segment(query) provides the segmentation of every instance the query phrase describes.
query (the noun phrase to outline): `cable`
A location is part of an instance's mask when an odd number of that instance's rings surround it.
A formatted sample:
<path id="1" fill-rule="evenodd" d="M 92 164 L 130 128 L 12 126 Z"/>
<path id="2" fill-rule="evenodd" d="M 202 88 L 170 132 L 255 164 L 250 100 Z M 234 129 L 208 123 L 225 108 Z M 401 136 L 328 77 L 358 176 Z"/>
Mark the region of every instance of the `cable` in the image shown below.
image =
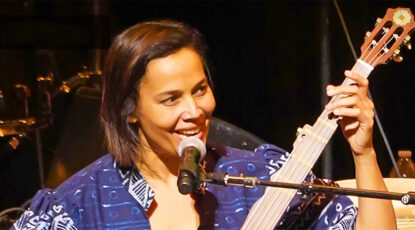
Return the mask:
<path id="1" fill-rule="evenodd" d="M 390 157 L 393 165 L 394 169 L 399 177 L 402 177 L 400 173 L 396 164 L 396 160 L 391 149 L 389 142 L 387 138 L 380 120 L 378 114 L 376 110 L 376 108 L 374 108 L 375 120 L 378 127 Z M 348 30 L 341 11 L 337 2 L 337 0 L 333 0 L 336 9 L 346 37 L 348 43 L 355 60 L 356 61 L 358 60 L 357 55 L 349 34 Z M 370 91 L 368 91 L 368 95 L 371 100 L 373 101 Z"/>
<path id="2" fill-rule="evenodd" d="M 13 208 L 9 208 L 4 210 L 0 212 L 0 217 L 4 216 L 4 215 L 9 213 L 11 212 L 18 211 L 25 212 L 26 210 L 26 209 L 19 207 L 11 207 Z"/>

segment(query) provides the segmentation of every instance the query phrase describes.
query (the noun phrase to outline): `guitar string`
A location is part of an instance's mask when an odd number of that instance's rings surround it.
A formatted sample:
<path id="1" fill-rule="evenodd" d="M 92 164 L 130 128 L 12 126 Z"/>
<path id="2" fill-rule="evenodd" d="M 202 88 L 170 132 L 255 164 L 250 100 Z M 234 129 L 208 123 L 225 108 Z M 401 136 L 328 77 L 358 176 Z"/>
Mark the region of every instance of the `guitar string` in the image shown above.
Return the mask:
<path id="1" fill-rule="evenodd" d="M 328 113 L 325 109 L 322 114 L 319 118 L 320 119 L 321 118 L 323 122 L 316 122 L 316 126 L 314 128 L 315 131 L 313 132 L 317 134 L 316 136 L 322 136 L 326 138 L 328 138 L 331 136 L 330 132 L 334 129 L 330 127 L 324 128 L 327 125 L 324 125 L 325 122 L 329 122 L 336 126 L 335 121 L 334 122 L 330 122 L 330 121 L 326 119 Z M 352 67 L 352 71 L 360 73 L 362 75 L 364 74 L 360 72 L 363 70 L 365 70 L 365 67 L 357 62 L 353 68 Z M 346 78 L 342 85 L 346 85 L 351 83 L 354 81 L 350 81 L 350 79 Z M 336 97 L 331 100 L 333 101 L 337 99 L 337 97 Z M 315 139 L 317 138 L 313 138 L 313 142 Z"/>
<path id="2" fill-rule="evenodd" d="M 294 167 L 288 167 L 288 170 L 284 172 L 292 177 L 292 175 L 300 175 L 297 179 L 293 178 L 290 178 L 288 182 L 295 180 L 294 181 L 302 182 L 304 178 L 308 173 L 311 169 L 310 167 L 301 167 L 301 162 L 295 161 L 294 163 L 293 160 L 286 163 L 288 164 L 292 163 Z M 315 142 L 315 138 L 311 138 L 311 142 L 306 143 L 302 145 L 291 154 L 295 155 L 298 152 L 308 152 L 307 149 L 315 149 L 313 150 L 314 152 L 316 147 L 312 144 L 316 143 L 321 146 L 321 143 Z M 313 158 L 317 158 L 319 157 L 314 154 L 305 155 L 303 159 L 307 160 L 309 157 L 308 161 L 314 157 L 311 156 L 316 156 Z M 324 126 L 319 126 L 319 123 L 317 123 L 317 129 L 324 128 Z M 328 114 L 324 111 L 320 118 L 324 117 L 324 116 Z M 333 133 L 335 129 L 331 128 L 327 131 Z M 301 171 L 301 173 L 296 174 L 295 171 Z M 291 201 L 292 197 L 287 201 L 288 203 Z M 324 148 L 324 146 L 327 142 L 321 147 L 319 148 Z M 328 136 L 332 134 L 327 135 L 327 134 L 323 136 Z M 337 126 L 336 123 L 335 126 Z"/>
<path id="3" fill-rule="evenodd" d="M 388 50 L 387 45 L 393 40 L 393 36 L 392 35 L 386 43 L 385 41 L 385 43 L 372 58 L 369 62 L 369 64 L 374 65 L 372 64 L 377 63 L 382 56 L 383 55 L 378 55 L 382 52 L 387 52 Z M 382 38 L 383 40 L 383 37 Z"/>
<path id="4" fill-rule="evenodd" d="M 315 128 L 317 135 L 315 136 L 320 136 L 320 135 L 327 138 L 327 139 L 331 137 L 332 133 L 334 130 L 330 127 L 326 127 L 326 124 L 325 126 L 323 121 L 323 123 L 319 122 L 316 122 L 316 126 Z M 352 70 L 362 75 L 361 71 L 366 70 L 368 70 L 368 68 L 362 64 L 356 63 Z M 325 146 L 326 145 L 322 145 L 314 144 L 314 148 L 313 151 L 319 152 L 323 150 Z M 325 109 L 322 114 L 323 118 L 327 117 L 327 112 Z M 344 84 L 349 84 L 349 82 L 354 82 L 352 81 L 346 81 L 350 79 L 346 78 L 344 82 Z M 320 157 L 312 153 L 310 158 L 314 156 L 316 158 Z M 312 138 L 312 144 L 317 142 L 314 141 L 317 138 Z M 325 119 L 324 120 L 325 122 L 329 122 L 329 120 Z M 312 159 L 312 162 L 315 162 L 316 159 Z M 316 148 L 317 146 L 318 150 L 316 151 L 315 147 Z M 384 54 L 379 55 L 383 57 Z"/>
<path id="5" fill-rule="evenodd" d="M 312 133 L 314 134 L 318 134 L 313 136 L 320 137 L 320 136 L 328 138 L 333 134 L 329 134 L 332 132 L 333 128 L 327 127 L 329 128 L 325 129 L 324 128 L 325 125 L 321 125 L 321 123 L 328 122 L 329 122 L 328 120 L 323 118 L 327 117 L 327 112 L 325 109 L 322 114 L 319 118 L 320 119 L 321 117 L 323 121 L 324 122 L 316 122 L 316 127 L 314 127 L 315 132 Z M 359 73 L 360 71 L 358 70 L 365 70 L 364 66 L 358 63 L 356 63 L 352 70 Z M 349 82 L 354 82 L 352 81 L 347 81 L 350 79 L 346 78 L 342 85 L 349 84 Z M 330 122 L 333 125 L 337 126 L 334 122 Z M 316 138 L 312 138 L 312 139 L 315 143 Z M 335 100 L 338 98 L 334 98 L 331 100 Z M 325 145 L 321 147 L 323 148 L 326 146 Z M 366 52 L 362 55 L 363 56 L 364 56 Z M 323 133 L 321 136 L 321 132 Z M 366 51 L 368 48 L 367 46 Z"/>
<path id="6" fill-rule="evenodd" d="M 272 207 L 275 202 L 280 201 L 280 200 L 285 198 L 285 192 L 284 194 L 283 192 L 284 196 L 279 196 L 275 197 L 275 194 L 269 198 L 274 198 L 271 203 L 267 202 L 265 206 L 261 206 L 266 210 L 267 210 L 267 215 L 263 215 L 262 214 L 261 219 L 256 219 L 256 223 L 262 223 L 266 224 L 276 218 L 269 218 L 265 219 L 270 212 L 270 206 Z M 299 166 L 301 166 L 298 161 L 294 162 L 292 161 L 288 161 L 286 166 L 288 166 L 288 170 L 286 174 L 291 175 L 296 175 L 294 172 L 299 170 Z M 313 140 L 315 144 L 315 138 L 311 138 L 311 142 L 304 144 L 306 145 L 301 145 L 299 150 L 297 152 L 308 152 L 304 149 L 308 149 L 312 148 Z M 280 209 L 286 209 L 286 207 L 285 203 L 290 204 L 288 203 L 292 200 L 292 196 L 290 197 L 285 199 L 286 202 L 279 202 L 278 211 L 282 212 L 283 210 Z M 300 175 L 307 175 L 310 170 L 309 166 L 308 168 L 303 167 L 301 171 Z M 303 176 L 296 178 L 296 181 L 302 182 L 303 180 Z M 327 111 L 324 110 L 322 115 L 319 117 L 324 117 L 327 115 Z M 274 226 L 272 222 L 272 225 L 268 223 L 268 226 Z M 293 180 L 295 178 L 291 178 L 288 182 Z M 317 123 L 317 128 L 320 129 L 318 124 L 320 123 Z M 289 167 L 292 163 L 294 167 Z M 331 132 L 335 132 L 331 128 Z M 294 152 L 291 154 L 296 154 L 296 152 Z M 316 154 L 311 154 L 311 156 L 315 155 Z M 311 159 L 310 155 L 305 155 L 310 157 Z M 249 222 L 246 223 L 249 225 Z M 280 204 L 283 203 L 285 205 Z M 277 221 L 279 220 L 275 220 L 273 221 Z M 327 133 L 326 135 L 323 136 L 327 136 Z M 272 190 L 267 190 L 270 191 Z M 295 190 L 294 193 L 296 192 Z"/>
<path id="7" fill-rule="evenodd" d="M 351 70 L 361 74 L 362 75 L 361 71 L 369 69 L 363 65 L 356 63 L 356 65 Z M 332 132 L 328 129 L 323 129 L 323 131 L 325 130 L 329 131 L 324 133 L 326 134 L 323 134 L 324 137 L 329 138 L 332 134 L 329 133 Z M 390 40 L 381 48 L 381 50 L 389 44 L 394 37 L 393 35 Z M 385 53 L 380 54 L 382 55 L 378 55 L 379 57 L 376 59 L 379 60 L 383 55 L 384 57 Z M 347 80 L 349 80 L 347 77 L 344 82 L 345 84 L 349 84 Z M 372 63 L 368 63 L 369 64 L 373 67 L 373 63 L 374 65 L 373 61 Z M 370 72 L 369 70 L 369 73 L 367 74 L 368 75 L 363 77 L 367 77 Z M 324 147 L 324 146 L 320 146 L 322 147 L 321 151 Z M 387 34 L 384 34 L 384 36 L 387 36 Z M 318 126 L 316 130 L 319 130 Z M 318 134 L 321 131 L 317 131 Z M 365 54 L 361 55 L 364 56 Z M 364 61 L 365 62 L 367 63 L 368 62 Z M 377 53 L 379 54 L 379 52 Z M 351 82 L 353 82 L 352 80 Z M 324 112 L 323 113 L 324 115 Z"/>
<path id="8" fill-rule="evenodd" d="M 323 124 L 319 123 L 317 123 L 315 128 L 317 135 L 318 136 L 322 136 L 328 139 L 332 136 L 332 132 L 336 131 L 329 127 L 325 128 L 324 122 L 328 122 L 332 124 L 335 124 L 333 123 L 337 121 L 336 120 L 329 122 L 331 121 L 327 119 L 327 115 L 328 113 L 325 109 L 322 115 L 323 115 L 324 120 Z M 352 71 L 356 72 L 364 77 L 368 77 L 369 72 L 370 74 L 370 69 L 359 62 L 358 61 L 352 69 Z M 342 85 L 349 85 L 354 82 L 348 78 L 346 78 L 343 83 Z M 324 150 L 325 145 L 317 145 L 318 150 L 317 151 L 317 152 L 322 151 L 323 148 Z M 363 61 L 367 63 L 366 59 L 361 61 Z M 368 69 L 369 71 L 367 74 L 365 74 Z M 361 55 L 364 56 L 365 54 Z M 367 75 L 367 76 L 364 76 L 363 75 Z M 337 98 L 333 99 L 336 100 Z M 316 151 L 315 148 L 314 151 Z M 337 128 L 337 123 L 336 126 Z M 317 159 L 312 159 L 315 160 Z"/>
<path id="9" fill-rule="evenodd" d="M 366 67 L 367 66 L 362 65 L 358 65 L 355 67 L 357 67 L 355 71 L 357 72 L 361 72 L 358 70 L 369 70 L 369 73 L 368 71 L 367 75 L 369 74 L 371 70 Z M 381 57 L 383 55 L 385 54 L 383 54 L 381 55 L 378 55 L 380 56 L 376 59 L 376 63 Z M 390 41 L 388 41 L 388 43 L 392 41 L 391 40 L 394 38 L 390 39 Z M 328 136 L 330 136 L 333 134 L 328 134 Z M 327 136 L 327 132 L 326 135 L 323 136 Z M 347 82 L 346 80 L 344 83 Z M 324 148 L 324 146 L 321 147 Z M 368 46 L 367 49 L 369 48 Z M 379 54 L 379 52 L 377 53 Z M 386 45 L 385 46 L 386 48 Z M 373 65 L 373 62 L 372 63 Z M 362 68 L 359 68 L 360 67 Z"/>
<path id="10" fill-rule="evenodd" d="M 381 36 L 383 36 L 378 40 L 380 41 L 374 41 L 373 39 L 372 43 L 376 46 L 372 47 L 372 51 L 373 51 L 377 50 L 375 49 L 379 44 L 380 43 L 386 38 L 388 34 L 392 32 L 393 33 L 391 29 L 383 27 L 382 28 Z M 385 46 L 382 46 L 378 51 L 373 57 L 372 59 L 367 62 L 367 63 L 372 65 L 378 61 L 373 61 L 379 54 L 379 52 L 383 52 L 382 51 Z M 370 57 L 372 52 L 371 52 L 367 55 Z M 385 43 L 386 45 L 386 42 Z"/>
<path id="11" fill-rule="evenodd" d="M 332 133 L 337 129 L 334 129 L 330 127 L 326 127 L 326 125 L 322 125 L 321 122 L 316 121 L 315 125 L 318 127 L 315 127 L 318 131 L 315 133 L 320 134 L 322 131 L 322 136 L 328 138 L 332 136 Z M 358 70 L 363 70 L 368 67 L 366 67 L 360 64 L 356 63 L 352 70 L 358 73 L 361 72 Z M 325 146 L 327 142 L 326 143 L 317 145 L 318 146 L 314 146 L 313 150 L 314 152 L 321 152 L 321 151 Z M 322 114 L 319 118 L 323 117 L 325 122 L 330 122 L 328 121 L 330 120 L 326 119 L 328 113 L 325 109 Z M 312 139 L 311 143 L 309 143 L 309 149 L 314 143 L 318 143 L 315 138 L 319 136 L 320 135 L 315 135 Z M 313 158 L 318 158 L 320 154 L 319 153 L 316 157 L 315 155 L 317 154 L 311 154 L 311 157 L 309 157 L 309 162 L 311 158 L 311 161 L 315 162 L 316 159 L 312 159 L 313 155 L 315 157 Z M 383 46 L 385 47 L 390 43 L 393 38 L 392 38 Z M 348 84 L 347 79 L 342 83 L 344 84 Z M 385 54 L 381 54 L 376 60 L 379 60 L 382 55 L 384 55 Z M 269 213 L 269 208 L 265 208 L 267 209 L 267 216 Z M 294 164 L 294 166 L 299 166 L 300 164 Z M 306 175 L 311 170 L 307 170 Z M 295 167 L 294 171 L 299 168 Z M 278 198 L 273 200 L 279 200 L 279 196 Z M 296 175 L 292 173 L 291 173 L 290 175 Z M 365 51 L 370 47 L 368 46 Z M 337 127 L 337 124 L 335 124 L 335 127 Z M 301 168 L 305 170 L 305 167 Z M 289 201 L 291 201 L 292 197 L 291 197 Z M 373 63 L 373 61 L 371 65 L 372 67 Z M 314 148 L 317 148 L 318 151 Z M 373 49 L 371 49 L 372 53 Z M 379 54 L 380 50 L 377 54 Z M 296 161 L 299 163 L 302 163 L 300 162 Z M 265 214 L 263 217 L 265 218 Z M 271 219 L 270 217 L 268 220 Z M 304 159 L 306 158 L 301 158 Z M 271 202 L 274 203 L 276 202 Z"/>
<path id="12" fill-rule="evenodd" d="M 321 129 L 323 129 L 323 137 L 329 138 L 335 130 L 335 129 L 330 127 L 325 129 L 324 130 L 325 125 L 321 125 L 321 122 L 317 122 L 315 127 L 314 127 L 317 132 L 313 132 L 318 134 L 322 132 Z M 316 138 L 312 138 L 312 142 L 307 144 L 308 145 L 304 145 L 304 148 L 309 149 L 313 149 L 314 152 L 316 152 L 316 148 L 320 149 L 317 151 L 321 152 L 321 151 L 325 146 L 326 142 L 323 144 L 319 144 L 316 146 L 312 144 L 317 143 L 319 142 L 314 142 Z M 324 121 L 328 122 L 328 120 L 323 118 L 327 116 L 327 111 L 323 111 L 323 114 L 318 118 L 320 118 Z M 312 159 L 312 157 L 317 158 L 319 157 L 319 155 L 313 154 L 305 156 L 312 156 L 308 158 L 308 162 L 311 158 L 313 163 L 316 159 Z M 303 166 L 302 170 L 307 172 L 299 173 L 302 175 L 307 174 L 310 170 L 309 168 L 305 169 Z M 293 165 L 298 167 L 294 167 L 293 171 L 297 171 L 300 164 L 295 164 Z M 347 80 L 343 82 L 343 85 L 348 83 L 350 81 L 346 81 L 349 79 L 345 79 Z M 338 125 L 334 122 L 329 122 L 332 123 L 336 128 L 337 126 Z M 290 175 L 296 175 L 292 172 L 286 174 Z M 358 69 L 354 70 L 355 66 L 352 70 L 359 72 Z M 302 181 L 301 179 L 297 179 L 297 181 Z M 356 65 L 358 67 L 362 65 Z M 334 100 L 336 99 L 335 97 Z M 303 151 L 298 151 L 301 152 Z"/>
<path id="13" fill-rule="evenodd" d="M 311 168 L 309 167 L 305 168 L 303 167 L 301 171 L 300 175 L 307 175 Z M 283 205 L 282 206 L 280 201 L 280 207 L 279 209 L 285 208 L 286 204 L 288 205 L 290 200 L 292 199 L 292 196 L 287 198 L 285 203 L 283 202 L 281 203 L 285 204 Z M 311 143 L 307 143 L 307 145 L 304 145 L 304 148 L 312 149 L 316 147 L 312 145 L 309 144 Z M 298 171 L 298 165 L 299 161 L 293 163 L 298 163 L 297 164 L 297 166 L 294 164 L 294 168 L 291 170 Z M 273 203 L 277 202 L 283 198 L 279 196 L 277 197 L 281 199 L 274 199 L 274 201 Z M 293 173 L 295 172 L 291 172 L 287 171 L 287 174 L 295 175 L 297 175 Z M 300 182 L 303 181 L 303 177 L 300 178 L 302 179 L 299 179 L 295 180 Z M 267 213 L 269 213 L 269 209 L 270 208 L 266 207 Z M 268 226 L 273 226 L 276 224 L 272 223 L 273 224 Z M 292 178 L 289 180 L 291 181 L 294 179 Z M 263 216 L 263 218 L 266 218 L 266 216 Z M 311 158 L 307 160 L 310 161 Z M 323 136 L 327 136 L 329 135 L 325 135 Z M 300 151 L 301 153 L 301 148 Z M 274 220 L 277 221 L 279 220 Z M 260 223 L 263 221 L 259 222 Z M 294 152 L 293 154 L 295 154 Z M 313 156 L 312 154 L 311 156 Z M 318 126 L 317 127 L 318 129 Z"/>
<path id="14" fill-rule="evenodd" d="M 317 121 L 313 127 L 313 131 L 312 133 L 317 135 L 311 135 L 311 142 L 305 145 L 304 144 L 304 148 L 311 150 L 312 153 L 321 153 L 328 141 L 328 140 L 332 135 L 335 130 L 336 130 L 337 126 L 336 120 L 332 121 L 327 119 L 328 112 L 325 109 L 319 119 L 324 122 Z M 320 154 L 307 154 L 303 159 L 308 158 L 308 161 L 315 163 Z M 307 175 L 311 168 L 309 167 L 301 167 L 302 171 L 299 175 Z M 358 63 L 357 63 L 352 70 L 356 72 L 360 73 L 360 67 L 365 67 Z M 317 137 L 322 137 L 328 139 L 321 144 L 320 140 L 316 142 Z M 297 172 L 301 164 L 296 164 L 293 170 Z M 343 84 L 348 84 L 353 82 L 348 79 L 346 79 Z M 323 123 L 325 122 L 332 124 L 328 126 Z M 297 181 L 301 182 L 303 178 L 301 176 L 301 179 L 297 179 Z M 292 175 L 296 175 L 292 172 L 286 174 Z M 300 151 L 298 152 L 311 152 L 309 151 Z M 332 99 L 336 100 L 337 98 Z"/>
<path id="15" fill-rule="evenodd" d="M 286 162 L 288 168 L 286 174 L 291 175 L 297 175 L 293 172 L 290 171 L 294 170 L 294 171 L 298 170 L 298 166 L 297 161 L 295 162 L 293 162 L 293 160 Z M 268 202 L 266 206 L 264 207 L 267 211 L 268 214 L 269 212 L 269 206 L 273 206 L 273 203 L 277 202 L 280 200 L 285 198 L 286 197 L 277 196 L 276 199 L 271 200 L 274 202 L 270 203 Z M 302 152 L 306 151 L 301 149 L 307 148 L 310 148 L 310 143 L 306 143 L 306 145 L 301 145 L 299 150 L 297 151 Z M 277 206 L 279 211 L 283 212 L 282 211 L 281 209 L 286 209 L 285 205 L 286 206 L 284 202 L 278 202 L 281 204 L 278 206 Z M 292 198 L 292 196 L 285 199 L 288 205 Z M 309 169 L 305 169 L 306 172 L 301 173 L 299 174 L 303 174 L 307 175 L 307 173 L 311 170 Z M 294 178 L 289 178 L 289 180 L 287 182 L 293 181 Z M 266 223 L 263 221 L 259 221 L 257 218 L 258 223 Z M 301 179 L 296 179 L 296 180 L 301 182 L 302 180 L 300 176 L 299 178 Z M 265 218 L 266 218 L 266 216 L 262 216 L 261 220 Z M 294 168 L 289 166 L 292 164 L 293 164 Z M 272 196 L 271 196 L 271 198 L 276 198 Z M 280 203 L 284 203 L 284 205 L 280 205 L 282 204 Z M 273 218 L 269 218 L 268 220 L 272 219 Z M 294 154 L 295 154 L 295 152 L 291 153 Z M 275 220 L 273 221 L 277 221 L 279 220 Z M 293 190 L 288 190 L 291 191 Z M 295 190 L 294 193 L 296 192 Z"/>
<path id="16" fill-rule="evenodd" d="M 388 52 L 388 48 L 387 47 L 390 42 L 393 42 L 393 40 L 397 41 L 398 40 L 394 37 L 396 36 L 391 36 L 387 42 L 386 44 L 385 42 L 385 44 L 379 52 L 382 52 L 383 51 L 387 53 Z M 382 57 L 380 54 L 379 56 L 374 62 L 374 63 L 378 63 L 380 58 Z"/>
<path id="17" fill-rule="evenodd" d="M 391 42 L 395 42 L 395 45 L 398 40 L 396 37 L 399 37 L 399 35 L 394 33 L 396 30 L 397 29 L 395 25 L 392 25 L 391 28 L 389 28 L 388 32 L 383 34 L 382 38 L 378 41 L 381 42 L 384 40 L 387 40 L 384 44 L 379 50 L 377 54 L 370 60 L 370 64 L 373 66 L 376 63 L 378 63 L 379 59 L 383 56 L 378 54 L 383 51 L 385 55 L 385 53 L 389 52 L 388 46 Z M 391 47 L 393 48 L 393 44 Z M 396 41 L 393 41 L 394 40 Z"/>

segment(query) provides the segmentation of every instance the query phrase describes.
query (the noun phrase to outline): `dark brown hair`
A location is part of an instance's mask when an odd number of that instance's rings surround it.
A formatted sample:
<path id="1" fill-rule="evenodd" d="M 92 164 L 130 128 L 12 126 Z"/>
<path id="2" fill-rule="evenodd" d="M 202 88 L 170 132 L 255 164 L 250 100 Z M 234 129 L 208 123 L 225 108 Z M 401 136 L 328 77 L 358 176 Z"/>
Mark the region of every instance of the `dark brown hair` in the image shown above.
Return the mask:
<path id="1" fill-rule="evenodd" d="M 129 116 L 133 114 L 136 108 L 138 99 L 139 82 L 145 73 L 148 63 L 153 59 L 167 56 L 185 47 L 189 47 L 196 51 L 200 57 L 210 84 L 211 83 L 205 55 L 206 49 L 206 45 L 204 37 L 194 28 L 186 24 L 169 20 L 161 20 L 157 21 L 150 21 L 137 24 L 127 29 L 117 36 L 113 42 L 109 50 L 107 55 L 103 72 L 104 81 L 103 86 L 103 95 L 101 109 L 101 119 L 103 126 L 109 151 L 112 153 L 118 163 L 122 166 L 128 166 L 133 163 L 137 154 L 137 147 L 139 143 L 137 130 L 136 126 L 132 125 L 128 121 Z"/>

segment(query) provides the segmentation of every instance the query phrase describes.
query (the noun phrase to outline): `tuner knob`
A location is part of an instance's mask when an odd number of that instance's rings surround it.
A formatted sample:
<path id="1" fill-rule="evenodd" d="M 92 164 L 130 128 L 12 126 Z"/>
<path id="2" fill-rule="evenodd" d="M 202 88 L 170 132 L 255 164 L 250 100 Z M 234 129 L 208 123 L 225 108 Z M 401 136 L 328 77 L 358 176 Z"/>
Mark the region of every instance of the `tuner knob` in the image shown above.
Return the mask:
<path id="1" fill-rule="evenodd" d="M 375 25 L 376 26 L 380 24 L 382 20 L 381 18 L 377 18 Z"/>
<path id="2" fill-rule="evenodd" d="M 404 43 L 404 44 L 408 50 L 411 50 L 412 48 L 411 42 L 407 41 L 409 42 Z"/>
<path id="3" fill-rule="evenodd" d="M 393 56 L 392 54 L 392 59 L 396 62 L 398 63 L 403 61 L 403 58 L 400 54 L 399 56 L 400 50 L 398 49 L 397 48 L 394 52 Z"/>
<path id="4" fill-rule="evenodd" d="M 393 56 L 393 60 L 398 63 L 399 63 L 403 61 L 403 57 L 399 55 L 395 55 L 397 56 Z"/>
<path id="5" fill-rule="evenodd" d="M 410 35 L 406 35 L 404 39 L 403 43 L 409 51 L 410 49 L 411 51 L 412 46 L 410 40 L 411 39 Z"/>
<path id="6" fill-rule="evenodd" d="M 296 136 L 301 135 L 299 134 L 303 132 L 303 129 L 299 127 L 297 129 Z"/>
<path id="7" fill-rule="evenodd" d="M 365 35 L 365 39 L 369 38 L 371 34 L 371 32 L 367 31 Z"/>

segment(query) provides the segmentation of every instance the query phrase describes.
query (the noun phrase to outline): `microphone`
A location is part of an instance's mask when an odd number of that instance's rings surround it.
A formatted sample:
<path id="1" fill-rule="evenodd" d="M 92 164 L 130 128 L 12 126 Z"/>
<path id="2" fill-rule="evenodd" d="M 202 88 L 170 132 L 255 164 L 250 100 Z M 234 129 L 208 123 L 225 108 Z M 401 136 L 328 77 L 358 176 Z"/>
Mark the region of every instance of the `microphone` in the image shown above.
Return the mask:
<path id="1" fill-rule="evenodd" d="M 181 161 L 178 174 L 178 178 L 177 185 L 180 193 L 184 195 L 188 194 L 194 190 L 198 184 L 200 179 L 199 177 L 200 171 L 199 162 L 203 159 L 206 154 L 206 148 L 203 142 L 199 138 L 193 137 L 185 137 L 180 143 L 178 147 L 178 153 L 181 158 Z"/>

